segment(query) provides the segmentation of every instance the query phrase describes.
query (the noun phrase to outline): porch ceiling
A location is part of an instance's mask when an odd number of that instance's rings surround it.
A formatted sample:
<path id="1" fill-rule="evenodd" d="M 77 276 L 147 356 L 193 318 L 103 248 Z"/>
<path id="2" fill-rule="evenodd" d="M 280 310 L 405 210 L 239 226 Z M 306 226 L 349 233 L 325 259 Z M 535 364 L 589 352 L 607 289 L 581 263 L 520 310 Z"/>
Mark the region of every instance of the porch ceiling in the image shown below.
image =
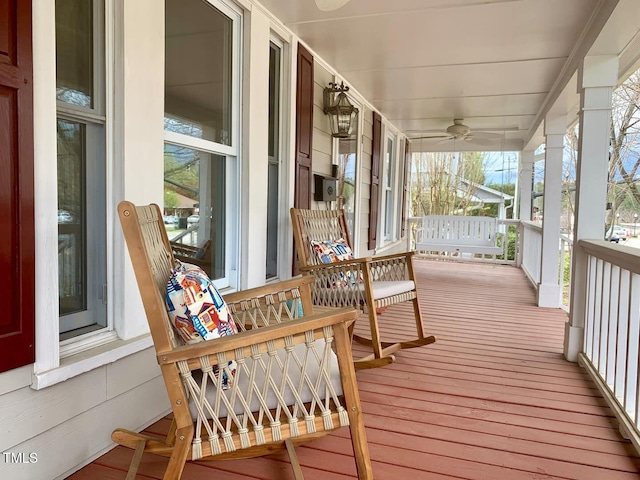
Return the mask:
<path id="1" fill-rule="evenodd" d="M 411 137 L 443 131 L 459 117 L 473 130 L 504 133 L 503 137 L 488 145 L 465 145 L 470 148 L 485 150 L 520 149 L 535 142 L 541 119 L 563 90 L 575 93 L 575 72 L 580 52 L 584 53 L 594 41 L 617 3 L 618 24 L 609 38 L 599 39 L 601 50 L 622 55 L 638 36 L 640 2 L 633 0 L 397 0 L 352 0 L 342 8 L 329 13 L 320 11 L 313 0 L 262 0 L 263 4 L 331 66 L 355 89 L 399 129 Z M 462 147 L 449 142 L 444 144 L 432 139 L 416 143 L 425 150 L 453 150 Z M 575 109 L 575 96 L 566 99 L 568 110 Z M 629 61 L 636 62 L 638 55 L 634 53 Z"/>

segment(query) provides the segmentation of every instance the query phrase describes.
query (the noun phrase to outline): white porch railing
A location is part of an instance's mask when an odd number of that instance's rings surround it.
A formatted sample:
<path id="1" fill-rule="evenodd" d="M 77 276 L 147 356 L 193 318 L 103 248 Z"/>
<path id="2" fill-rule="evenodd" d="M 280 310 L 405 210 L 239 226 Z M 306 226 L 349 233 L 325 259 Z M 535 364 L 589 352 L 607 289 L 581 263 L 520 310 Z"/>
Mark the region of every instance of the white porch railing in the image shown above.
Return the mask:
<path id="1" fill-rule="evenodd" d="M 473 261 L 492 263 L 520 265 L 521 243 L 520 221 L 508 219 L 497 219 L 497 245 L 501 248 L 500 253 L 496 254 L 472 254 L 444 252 L 436 253 L 419 252 L 419 256 L 423 258 L 435 258 L 439 259 Z M 410 234 L 407 237 L 407 250 L 415 250 L 416 244 L 416 231 L 420 226 L 422 217 L 409 217 L 408 222 Z M 465 219 L 464 215 L 456 218 Z M 478 217 L 467 217 L 471 220 Z"/>
<path id="2" fill-rule="evenodd" d="M 570 307 L 571 266 L 573 254 L 573 241 L 571 237 L 561 233 L 560 240 L 560 253 L 559 276 L 559 284 L 561 288 L 562 295 L 561 308 L 568 312 Z"/>
<path id="3" fill-rule="evenodd" d="M 522 239 L 521 243 L 522 253 L 522 268 L 529 279 L 536 288 L 540 282 L 541 276 L 542 233 L 542 225 L 529 221 L 522 221 Z"/>
<path id="4" fill-rule="evenodd" d="M 579 243 L 581 249 L 586 253 L 587 271 L 586 285 L 584 345 L 580 358 L 615 412 L 620 422 L 623 433 L 629 436 L 636 448 L 640 450 L 640 384 L 639 380 L 640 362 L 639 350 L 640 338 L 640 251 L 629 247 L 612 245 L 605 241 L 583 241 Z"/>

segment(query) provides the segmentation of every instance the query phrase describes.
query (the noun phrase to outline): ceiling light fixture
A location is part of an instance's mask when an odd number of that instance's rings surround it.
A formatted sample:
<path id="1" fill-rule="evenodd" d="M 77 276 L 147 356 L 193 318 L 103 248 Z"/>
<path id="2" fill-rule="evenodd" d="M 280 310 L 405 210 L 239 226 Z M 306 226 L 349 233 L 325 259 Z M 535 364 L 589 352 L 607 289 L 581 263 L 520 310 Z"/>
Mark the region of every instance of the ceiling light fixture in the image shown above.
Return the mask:
<path id="1" fill-rule="evenodd" d="M 351 136 L 358 110 L 349 100 L 346 94 L 349 90 L 349 87 L 344 85 L 344 81 L 339 85 L 331 82 L 328 87 L 324 89 L 324 113 L 329 115 L 330 126 L 333 137 L 340 138 L 347 138 Z"/>

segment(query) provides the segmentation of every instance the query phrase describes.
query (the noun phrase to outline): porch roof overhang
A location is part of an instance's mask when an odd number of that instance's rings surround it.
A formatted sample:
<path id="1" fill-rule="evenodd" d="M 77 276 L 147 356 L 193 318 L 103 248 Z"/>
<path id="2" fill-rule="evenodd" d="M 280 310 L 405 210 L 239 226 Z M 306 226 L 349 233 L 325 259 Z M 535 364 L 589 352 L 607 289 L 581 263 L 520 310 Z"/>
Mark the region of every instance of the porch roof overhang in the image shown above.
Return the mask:
<path id="1" fill-rule="evenodd" d="M 535 148 L 544 141 L 542 126 L 545 116 L 552 110 L 567 115 L 570 123 L 577 112 L 578 102 L 576 72 L 586 54 L 620 56 L 620 79 L 637 67 L 640 54 L 640 3 L 635 0 L 459 0 L 407 0 L 396 2 L 381 0 L 352 0 L 340 9 L 329 12 L 320 11 L 313 0 L 263 0 L 263 4 L 290 29 L 376 110 L 409 138 L 444 132 L 455 118 L 462 118 L 472 131 L 499 132 L 492 142 L 424 140 L 414 143 L 414 149 L 425 151 L 481 150 L 488 151 L 516 151 Z"/>

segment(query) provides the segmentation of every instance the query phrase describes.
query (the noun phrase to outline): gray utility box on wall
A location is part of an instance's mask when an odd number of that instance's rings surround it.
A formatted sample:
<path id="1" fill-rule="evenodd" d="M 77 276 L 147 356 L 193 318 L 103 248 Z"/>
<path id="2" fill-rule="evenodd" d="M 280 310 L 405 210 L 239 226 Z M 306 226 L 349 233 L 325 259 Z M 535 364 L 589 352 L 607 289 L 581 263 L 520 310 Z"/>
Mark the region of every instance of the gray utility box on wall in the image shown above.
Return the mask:
<path id="1" fill-rule="evenodd" d="M 315 174 L 314 177 L 315 188 L 314 191 L 314 201 L 336 201 L 336 178 L 332 177 L 324 177 L 324 176 Z"/>

